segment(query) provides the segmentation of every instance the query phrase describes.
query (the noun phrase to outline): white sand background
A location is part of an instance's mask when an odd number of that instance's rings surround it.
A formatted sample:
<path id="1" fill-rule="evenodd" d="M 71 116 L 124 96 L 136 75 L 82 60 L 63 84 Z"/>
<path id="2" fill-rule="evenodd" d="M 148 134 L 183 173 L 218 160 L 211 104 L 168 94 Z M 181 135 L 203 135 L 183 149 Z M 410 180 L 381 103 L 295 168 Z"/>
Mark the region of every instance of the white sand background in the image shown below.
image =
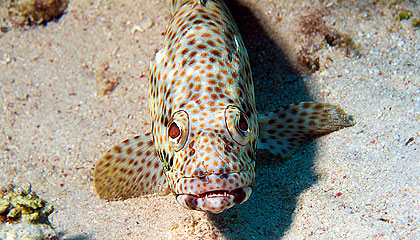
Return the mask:
<path id="1" fill-rule="evenodd" d="M 323 137 L 301 149 L 290 159 L 284 162 L 260 152 L 256 184 L 253 195 L 246 203 L 217 216 L 183 209 L 172 196 L 155 196 L 112 202 L 100 200 L 93 190 L 92 175 L 95 162 L 110 147 L 126 138 L 148 131 L 149 117 L 147 107 L 147 74 L 149 62 L 162 44 L 165 27 L 170 19 L 169 12 L 160 0 L 89 1 L 72 0 L 64 16 L 56 22 L 23 30 L 14 28 L 0 35 L 0 185 L 31 183 L 37 193 L 56 207 L 49 220 L 63 239 L 420 239 L 420 30 L 413 27 L 410 21 L 397 21 L 398 12 L 407 10 L 420 19 L 419 3 L 411 1 L 393 4 L 377 1 L 300 1 L 282 0 L 274 1 L 240 0 L 253 17 L 266 33 L 257 32 L 252 36 L 257 44 L 250 50 L 256 82 L 272 81 L 270 91 L 256 87 L 258 109 L 271 110 L 285 103 L 310 99 L 338 104 L 357 119 L 358 125 Z M 346 54 L 343 48 L 324 46 L 315 52 L 320 58 L 320 70 L 309 76 L 283 84 L 285 77 L 277 67 L 278 61 L 266 57 L 272 52 L 280 51 L 292 59 L 296 56 L 305 37 L 300 30 L 300 18 L 323 9 L 325 23 L 344 34 L 349 34 L 360 48 L 360 56 Z M 96 95 L 95 76 L 108 64 L 107 73 L 117 73 L 122 81 L 109 96 Z M 265 45 L 261 35 L 266 35 L 278 48 L 254 52 Z"/>

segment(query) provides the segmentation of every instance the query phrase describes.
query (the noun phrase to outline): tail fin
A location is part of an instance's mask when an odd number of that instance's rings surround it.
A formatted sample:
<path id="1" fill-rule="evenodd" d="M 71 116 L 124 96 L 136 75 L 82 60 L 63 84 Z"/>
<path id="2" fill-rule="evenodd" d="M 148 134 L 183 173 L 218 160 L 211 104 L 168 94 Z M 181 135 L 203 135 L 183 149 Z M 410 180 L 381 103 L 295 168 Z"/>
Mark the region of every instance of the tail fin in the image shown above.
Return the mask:
<path id="1" fill-rule="evenodd" d="M 259 149 L 266 149 L 275 154 L 285 158 L 289 157 L 293 152 L 298 147 L 311 138 L 319 136 L 348 127 L 353 126 L 355 123 L 352 116 L 347 115 L 342 109 L 334 105 L 324 103 L 308 102 L 295 103 L 273 112 L 259 115 L 259 128 L 260 130 L 258 146 Z"/>

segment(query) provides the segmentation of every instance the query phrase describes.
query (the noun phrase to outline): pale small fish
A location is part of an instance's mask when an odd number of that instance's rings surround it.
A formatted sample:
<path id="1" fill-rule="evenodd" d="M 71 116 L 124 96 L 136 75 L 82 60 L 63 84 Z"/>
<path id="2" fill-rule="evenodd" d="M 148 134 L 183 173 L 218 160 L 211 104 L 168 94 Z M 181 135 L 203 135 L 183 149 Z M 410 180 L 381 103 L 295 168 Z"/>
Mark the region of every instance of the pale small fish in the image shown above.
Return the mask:
<path id="1" fill-rule="evenodd" d="M 293 150 L 309 138 L 325 134 L 354 125 L 354 121 L 340 108 L 330 104 L 309 102 L 295 103 L 273 112 L 258 115 L 256 109 L 252 76 L 247 52 L 237 27 L 223 0 L 166 0 L 171 12 L 172 18 L 166 31 L 163 47 L 157 54 L 150 66 L 148 99 L 151 121 L 151 132 L 128 139 L 110 149 L 97 163 L 94 172 L 94 185 L 100 197 L 111 200 L 124 199 L 141 196 L 161 191 L 164 186 L 168 186 L 180 204 L 189 209 L 219 213 L 246 201 L 251 195 L 255 180 L 256 148 L 265 149 L 284 158 L 289 157 Z"/>

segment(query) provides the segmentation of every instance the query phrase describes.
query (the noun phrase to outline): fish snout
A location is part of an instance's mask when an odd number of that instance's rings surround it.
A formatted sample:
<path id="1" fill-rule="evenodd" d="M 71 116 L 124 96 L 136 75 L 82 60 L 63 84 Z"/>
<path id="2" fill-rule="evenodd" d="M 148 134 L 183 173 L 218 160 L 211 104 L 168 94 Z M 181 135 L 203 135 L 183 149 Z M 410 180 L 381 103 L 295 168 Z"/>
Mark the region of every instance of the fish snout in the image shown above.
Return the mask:
<path id="1" fill-rule="evenodd" d="M 219 213 L 236 205 L 243 203 L 250 197 L 254 183 L 255 178 L 255 174 L 252 167 L 246 167 L 245 161 L 241 161 L 241 156 L 238 151 L 232 150 L 221 149 L 219 145 L 211 144 L 212 141 L 201 141 L 206 138 L 202 138 L 189 146 L 194 152 L 190 160 L 184 166 L 184 172 L 183 177 L 177 180 L 175 186 L 175 192 L 177 201 L 186 208 L 196 210 L 206 211 L 214 213 Z"/>
<path id="2" fill-rule="evenodd" d="M 195 171 L 191 171 L 192 175 L 199 177 L 205 175 L 220 175 L 226 178 L 226 175 L 230 174 L 234 172 L 237 172 L 241 170 L 241 165 L 239 159 L 237 159 L 237 155 L 230 154 L 226 154 L 226 152 L 222 152 L 217 149 L 217 147 L 203 146 L 197 152 L 195 156 L 194 162 L 195 167 L 193 167 Z"/>
<path id="3" fill-rule="evenodd" d="M 212 171 L 201 171 L 202 175 L 179 179 L 176 185 L 178 191 L 176 194 L 176 198 L 179 203 L 186 208 L 194 210 L 207 211 L 214 213 L 219 213 L 227 209 L 245 202 L 251 195 L 255 177 L 252 171 L 231 172 L 229 166 L 223 166 L 216 168 L 218 172 L 213 174 Z"/>

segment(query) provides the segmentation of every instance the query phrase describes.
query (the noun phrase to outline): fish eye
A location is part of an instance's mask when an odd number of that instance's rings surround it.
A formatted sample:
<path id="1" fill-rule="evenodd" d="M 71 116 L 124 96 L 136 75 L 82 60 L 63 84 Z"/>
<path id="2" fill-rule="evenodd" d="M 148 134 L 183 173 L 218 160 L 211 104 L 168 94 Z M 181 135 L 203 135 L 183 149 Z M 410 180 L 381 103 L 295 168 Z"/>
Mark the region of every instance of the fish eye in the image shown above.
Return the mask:
<path id="1" fill-rule="evenodd" d="M 168 132 L 169 130 L 169 134 L 168 134 L 171 139 L 171 140 L 176 141 L 178 140 L 180 135 L 181 135 L 181 131 L 176 123 L 177 122 L 172 122 L 170 126 Z"/>
<path id="2" fill-rule="evenodd" d="M 240 111 L 237 107 L 233 106 L 228 106 L 225 111 L 225 116 L 226 126 L 228 130 L 229 134 L 230 134 L 234 141 L 241 145 L 246 145 L 249 140 L 251 131 L 249 127 L 249 122 L 247 116 Z"/>
<path id="3" fill-rule="evenodd" d="M 178 151 L 183 148 L 188 137 L 188 132 L 189 120 L 188 115 L 185 111 L 181 110 L 175 113 L 174 113 L 170 121 L 169 122 L 167 129 L 167 138 L 169 141 L 169 145 L 176 151 Z"/>
<path id="4" fill-rule="evenodd" d="M 242 114 L 240 114 L 237 125 L 238 125 L 238 127 L 241 132 L 245 133 L 249 130 L 248 121 L 246 117 Z"/>

